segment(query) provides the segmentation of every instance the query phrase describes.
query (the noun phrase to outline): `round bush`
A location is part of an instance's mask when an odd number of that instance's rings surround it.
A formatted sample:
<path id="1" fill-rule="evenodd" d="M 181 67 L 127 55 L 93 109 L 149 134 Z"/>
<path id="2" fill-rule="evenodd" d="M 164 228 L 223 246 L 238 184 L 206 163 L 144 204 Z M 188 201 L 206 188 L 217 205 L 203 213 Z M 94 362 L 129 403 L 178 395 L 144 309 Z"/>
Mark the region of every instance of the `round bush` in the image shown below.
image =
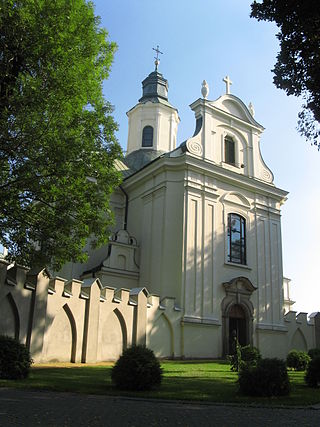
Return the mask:
<path id="1" fill-rule="evenodd" d="M 117 361 L 112 370 L 112 381 L 116 388 L 123 390 L 131 390 L 135 391 L 148 390 L 160 385 L 162 377 L 162 371 L 160 364 L 153 351 L 143 346 L 134 346 L 131 348 L 126 349 Z"/>
<path id="2" fill-rule="evenodd" d="M 291 350 L 288 354 L 286 361 L 289 368 L 292 368 L 297 371 L 305 371 L 310 361 L 310 357 L 307 353 L 303 351 Z"/>
<path id="3" fill-rule="evenodd" d="M 306 384 L 310 387 L 319 387 L 320 383 L 320 356 L 314 356 L 316 357 L 312 358 L 308 365 L 307 370 L 305 377 Z"/>
<path id="4" fill-rule="evenodd" d="M 309 355 L 311 359 L 315 359 L 313 358 L 320 356 L 320 348 L 312 348 L 314 349 L 310 349 L 308 352 L 308 356 Z"/>
<path id="5" fill-rule="evenodd" d="M 288 395 L 290 391 L 290 385 L 285 361 L 275 358 L 269 359 L 267 358 L 258 360 L 257 366 L 243 365 L 239 373 L 239 380 L 240 392 L 246 395 L 255 396 L 275 396 Z"/>
<path id="6" fill-rule="evenodd" d="M 261 358 L 261 354 L 258 348 L 255 347 L 250 345 L 246 345 L 248 346 L 241 347 L 241 360 L 242 362 L 253 366 L 257 365 L 258 362 Z"/>
<path id="7" fill-rule="evenodd" d="M 32 358 L 31 360 L 30 354 L 25 345 L 22 344 L 18 341 L 10 337 L 6 336 L 0 336 L 0 379 L 22 379 L 28 377 L 29 369 L 32 363 Z"/>

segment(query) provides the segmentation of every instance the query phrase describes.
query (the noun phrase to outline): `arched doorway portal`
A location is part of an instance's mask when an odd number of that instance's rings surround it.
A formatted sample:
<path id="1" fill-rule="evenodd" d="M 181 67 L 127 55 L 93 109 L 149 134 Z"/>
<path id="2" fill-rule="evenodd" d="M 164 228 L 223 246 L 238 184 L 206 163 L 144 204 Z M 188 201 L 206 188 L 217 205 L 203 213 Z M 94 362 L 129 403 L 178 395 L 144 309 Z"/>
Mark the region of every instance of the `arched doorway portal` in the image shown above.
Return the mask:
<path id="1" fill-rule="evenodd" d="M 223 355 L 225 356 L 234 352 L 234 338 L 236 337 L 242 347 L 244 345 L 252 344 L 253 340 L 253 322 L 254 308 L 250 298 L 256 287 L 252 285 L 249 279 L 242 277 L 237 277 L 229 282 L 223 283 L 225 289 L 226 295 L 221 304 L 222 314 L 222 325 Z"/>

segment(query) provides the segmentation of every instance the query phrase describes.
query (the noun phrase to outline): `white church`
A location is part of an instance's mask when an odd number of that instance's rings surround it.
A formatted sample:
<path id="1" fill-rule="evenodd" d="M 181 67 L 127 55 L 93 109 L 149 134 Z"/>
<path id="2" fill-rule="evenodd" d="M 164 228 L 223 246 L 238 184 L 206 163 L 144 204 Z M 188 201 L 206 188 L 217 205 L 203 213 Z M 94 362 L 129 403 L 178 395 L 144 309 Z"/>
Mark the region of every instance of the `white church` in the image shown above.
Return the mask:
<path id="1" fill-rule="evenodd" d="M 116 220 L 113 234 L 108 245 L 92 252 L 86 264 L 69 264 L 55 277 L 42 273 L 35 278 L 24 268 L 0 260 L 0 332 L 15 336 L 28 345 L 35 360 L 41 362 L 53 361 L 94 362 L 116 359 L 126 347 L 140 343 L 154 350 L 158 357 L 194 358 L 222 358 L 231 352 L 231 337 L 236 334 L 241 345 L 251 344 L 257 346 L 264 356 L 286 357 L 289 350 L 294 348 L 304 350 L 320 346 L 320 314 L 315 313 L 308 319 L 306 314 L 292 311 L 288 279 L 283 278 L 281 234 L 281 206 L 286 200 L 287 192 L 275 186 L 272 172 L 264 162 L 260 150 L 260 141 L 264 128 L 255 120 L 252 103 L 248 107 L 237 97 L 230 93 L 231 79 L 225 77 L 226 93 L 213 102 L 208 99 L 209 88 L 206 82 L 202 84 L 201 97 L 190 104 L 195 116 L 195 133 L 183 143 L 177 143 L 178 111 L 168 100 L 168 82 L 159 71 L 157 59 L 155 68 L 142 83 L 142 97 L 128 113 L 128 139 L 126 157 L 116 165 L 123 173 L 123 182 L 110 198 Z"/>

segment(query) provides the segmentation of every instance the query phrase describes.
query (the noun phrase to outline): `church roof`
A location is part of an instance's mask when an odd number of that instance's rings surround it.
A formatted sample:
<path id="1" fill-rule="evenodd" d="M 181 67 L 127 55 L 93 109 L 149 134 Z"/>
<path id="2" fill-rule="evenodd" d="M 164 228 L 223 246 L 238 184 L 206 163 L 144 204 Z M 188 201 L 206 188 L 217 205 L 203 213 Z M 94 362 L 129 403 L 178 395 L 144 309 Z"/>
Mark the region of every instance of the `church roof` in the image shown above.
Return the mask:
<path id="1" fill-rule="evenodd" d="M 164 152 L 164 151 L 159 150 L 147 149 L 143 149 L 137 150 L 132 152 L 126 156 L 123 162 L 129 169 L 131 173 L 128 176 L 137 171 L 141 169 L 148 164 L 158 158 L 165 153 Z"/>
<path id="2" fill-rule="evenodd" d="M 155 70 L 148 75 L 148 77 L 143 80 L 142 84 L 143 92 L 143 96 L 139 100 L 139 102 L 143 102 L 153 100 L 157 102 L 161 99 L 167 101 L 168 101 L 168 81 L 164 78 L 162 74 Z"/>
<path id="3" fill-rule="evenodd" d="M 117 159 L 115 161 L 115 168 L 122 173 L 123 178 L 125 179 L 129 177 L 138 171 L 159 158 L 163 156 L 168 154 L 163 151 L 159 150 L 153 150 L 141 149 L 133 152 L 126 156 L 123 160 Z"/>
<path id="4" fill-rule="evenodd" d="M 148 75 L 142 82 L 142 88 L 143 92 L 142 96 L 139 100 L 139 104 L 144 104 L 148 102 L 157 103 L 161 104 L 174 109 L 177 110 L 168 100 L 168 81 L 164 78 L 162 74 L 155 70 Z M 137 104 L 127 112 L 127 114 L 137 106 Z"/>

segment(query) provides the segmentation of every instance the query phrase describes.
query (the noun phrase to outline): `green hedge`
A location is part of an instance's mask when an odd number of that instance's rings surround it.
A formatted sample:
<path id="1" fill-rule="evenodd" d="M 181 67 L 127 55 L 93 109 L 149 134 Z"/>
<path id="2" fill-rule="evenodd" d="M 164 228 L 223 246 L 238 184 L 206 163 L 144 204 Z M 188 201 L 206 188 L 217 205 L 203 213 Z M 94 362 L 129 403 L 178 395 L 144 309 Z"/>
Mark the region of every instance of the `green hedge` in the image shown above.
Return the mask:
<path id="1" fill-rule="evenodd" d="M 310 349 L 308 352 L 308 356 L 309 355 L 311 359 L 315 359 L 313 358 L 320 356 L 320 348 L 312 348 L 314 349 Z"/>
<path id="2" fill-rule="evenodd" d="M 238 383 L 239 381 L 240 392 L 246 395 L 255 396 L 277 396 L 288 395 L 290 391 L 290 384 L 285 361 L 276 358 L 270 359 L 266 358 L 258 361 L 257 366 L 243 365 L 241 369 L 240 368 Z"/>
<path id="3" fill-rule="evenodd" d="M 33 361 L 32 360 L 29 352 L 25 345 L 22 344 L 18 341 L 10 337 L 6 336 L 0 336 L 0 379 L 22 379 L 27 377 L 29 373 L 29 369 Z"/>
<path id="4" fill-rule="evenodd" d="M 117 361 L 112 370 L 112 381 L 115 387 L 121 390 L 131 390 L 136 391 L 145 390 L 149 390 L 161 384 L 162 376 L 162 371 L 160 364 L 153 351 L 143 346 L 134 346 L 124 351 Z"/>
<path id="5" fill-rule="evenodd" d="M 305 371 L 311 359 L 309 355 L 305 352 L 303 351 L 291 350 L 288 354 L 286 359 L 287 365 L 288 367 L 293 369 L 297 371 Z"/>
<path id="6" fill-rule="evenodd" d="M 305 377 L 306 382 L 309 387 L 319 387 L 320 383 L 320 356 L 315 356 L 309 363 L 307 369 Z"/>

